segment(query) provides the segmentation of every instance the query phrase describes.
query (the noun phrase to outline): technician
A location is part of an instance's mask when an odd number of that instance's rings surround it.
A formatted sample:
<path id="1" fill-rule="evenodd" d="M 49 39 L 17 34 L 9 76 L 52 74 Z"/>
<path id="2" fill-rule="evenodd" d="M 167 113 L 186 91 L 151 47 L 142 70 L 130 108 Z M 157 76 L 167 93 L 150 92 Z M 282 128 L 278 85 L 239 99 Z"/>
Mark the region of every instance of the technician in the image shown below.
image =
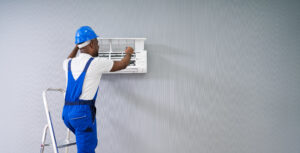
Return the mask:
<path id="1" fill-rule="evenodd" d="M 75 47 L 68 57 L 63 63 L 63 68 L 65 72 L 67 87 L 65 97 L 65 104 L 63 110 L 62 117 L 65 124 L 76 136 L 77 149 L 78 153 L 94 153 L 98 142 L 97 138 L 96 115 L 96 110 L 95 103 L 101 76 L 105 72 L 112 72 L 124 69 L 127 67 L 130 62 L 131 54 L 134 54 L 133 48 L 127 47 L 125 51 L 126 54 L 120 62 L 98 57 L 98 53 L 99 47 L 96 33 L 88 26 L 82 26 L 77 31 L 75 37 Z M 75 57 L 79 49 L 81 53 L 76 57 Z"/>

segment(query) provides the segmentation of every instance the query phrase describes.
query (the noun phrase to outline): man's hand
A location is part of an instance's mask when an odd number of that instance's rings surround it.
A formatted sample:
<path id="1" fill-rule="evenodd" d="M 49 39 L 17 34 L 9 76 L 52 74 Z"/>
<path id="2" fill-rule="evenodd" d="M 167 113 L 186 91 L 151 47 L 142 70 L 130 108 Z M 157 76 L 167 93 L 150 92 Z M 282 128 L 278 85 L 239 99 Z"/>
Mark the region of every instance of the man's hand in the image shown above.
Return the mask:
<path id="1" fill-rule="evenodd" d="M 134 49 L 131 47 L 126 47 L 125 53 L 128 54 L 133 54 L 134 53 Z"/>
<path id="2" fill-rule="evenodd" d="M 121 61 L 114 61 L 114 63 L 112 69 L 109 71 L 112 72 L 124 69 L 128 66 L 130 62 L 131 56 L 134 52 L 133 48 L 131 47 L 126 47 L 125 54 L 126 52 L 126 54 Z"/>

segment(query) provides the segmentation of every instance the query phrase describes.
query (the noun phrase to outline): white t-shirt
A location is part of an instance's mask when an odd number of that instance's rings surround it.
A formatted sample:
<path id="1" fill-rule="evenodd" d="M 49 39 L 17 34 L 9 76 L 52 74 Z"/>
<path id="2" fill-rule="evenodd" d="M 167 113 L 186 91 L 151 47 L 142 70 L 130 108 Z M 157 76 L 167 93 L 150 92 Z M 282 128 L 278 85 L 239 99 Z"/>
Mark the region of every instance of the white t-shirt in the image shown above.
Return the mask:
<path id="1" fill-rule="evenodd" d="M 82 89 L 82 93 L 80 97 L 79 98 L 83 100 L 89 100 L 93 99 L 95 95 L 100 82 L 101 77 L 103 72 L 108 72 L 112 69 L 113 65 L 113 60 L 105 59 L 107 58 L 94 57 L 94 58 L 90 64 L 85 77 Z M 87 63 L 87 62 L 92 56 L 88 54 L 84 53 L 80 53 L 78 57 L 72 58 L 71 67 L 71 71 L 73 76 L 75 80 L 79 77 Z M 63 68 L 65 72 L 66 80 L 66 85 L 68 81 L 68 63 L 71 58 L 69 58 L 63 61 Z"/>

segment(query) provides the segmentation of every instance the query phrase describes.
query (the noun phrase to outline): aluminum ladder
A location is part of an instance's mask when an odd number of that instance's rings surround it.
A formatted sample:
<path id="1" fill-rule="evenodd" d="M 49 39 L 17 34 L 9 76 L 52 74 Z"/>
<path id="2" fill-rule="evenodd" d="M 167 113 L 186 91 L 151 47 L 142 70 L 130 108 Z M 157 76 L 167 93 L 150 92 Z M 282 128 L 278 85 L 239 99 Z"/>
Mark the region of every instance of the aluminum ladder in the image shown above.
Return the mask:
<path id="1" fill-rule="evenodd" d="M 41 146 L 40 151 L 40 153 L 44 153 L 44 147 L 52 145 L 54 152 L 55 153 L 59 153 L 58 149 L 61 148 L 65 148 L 65 153 L 68 153 L 69 149 L 69 146 L 76 145 L 76 142 L 74 142 L 70 143 L 70 131 L 67 127 L 67 132 L 66 143 L 61 145 L 58 145 L 56 141 L 54 130 L 51 118 L 51 114 L 48 108 L 47 97 L 47 92 L 50 91 L 60 92 L 64 94 L 66 90 L 58 88 L 57 89 L 53 88 L 49 88 L 42 92 L 44 106 L 47 118 L 47 123 L 44 128 L 43 133 Z M 49 130 L 51 138 L 51 144 L 45 144 L 45 143 L 47 132 Z"/>

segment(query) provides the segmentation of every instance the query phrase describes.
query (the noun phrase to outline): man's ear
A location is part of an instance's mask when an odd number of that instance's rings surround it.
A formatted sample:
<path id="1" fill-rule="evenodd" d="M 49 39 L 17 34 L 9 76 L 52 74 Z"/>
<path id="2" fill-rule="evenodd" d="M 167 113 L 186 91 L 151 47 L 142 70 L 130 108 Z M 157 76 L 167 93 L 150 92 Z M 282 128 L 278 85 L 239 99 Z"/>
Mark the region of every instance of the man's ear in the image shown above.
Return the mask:
<path id="1" fill-rule="evenodd" d="M 89 44 L 92 49 L 94 49 L 95 43 L 94 45 L 95 41 L 93 40 L 92 39 L 90 44 Z"/>
<path id="2" fill-rule="evenodd" d="M 93 42 L 92 41 L 86 46 L 91 49 L 93 48 Z"/>

